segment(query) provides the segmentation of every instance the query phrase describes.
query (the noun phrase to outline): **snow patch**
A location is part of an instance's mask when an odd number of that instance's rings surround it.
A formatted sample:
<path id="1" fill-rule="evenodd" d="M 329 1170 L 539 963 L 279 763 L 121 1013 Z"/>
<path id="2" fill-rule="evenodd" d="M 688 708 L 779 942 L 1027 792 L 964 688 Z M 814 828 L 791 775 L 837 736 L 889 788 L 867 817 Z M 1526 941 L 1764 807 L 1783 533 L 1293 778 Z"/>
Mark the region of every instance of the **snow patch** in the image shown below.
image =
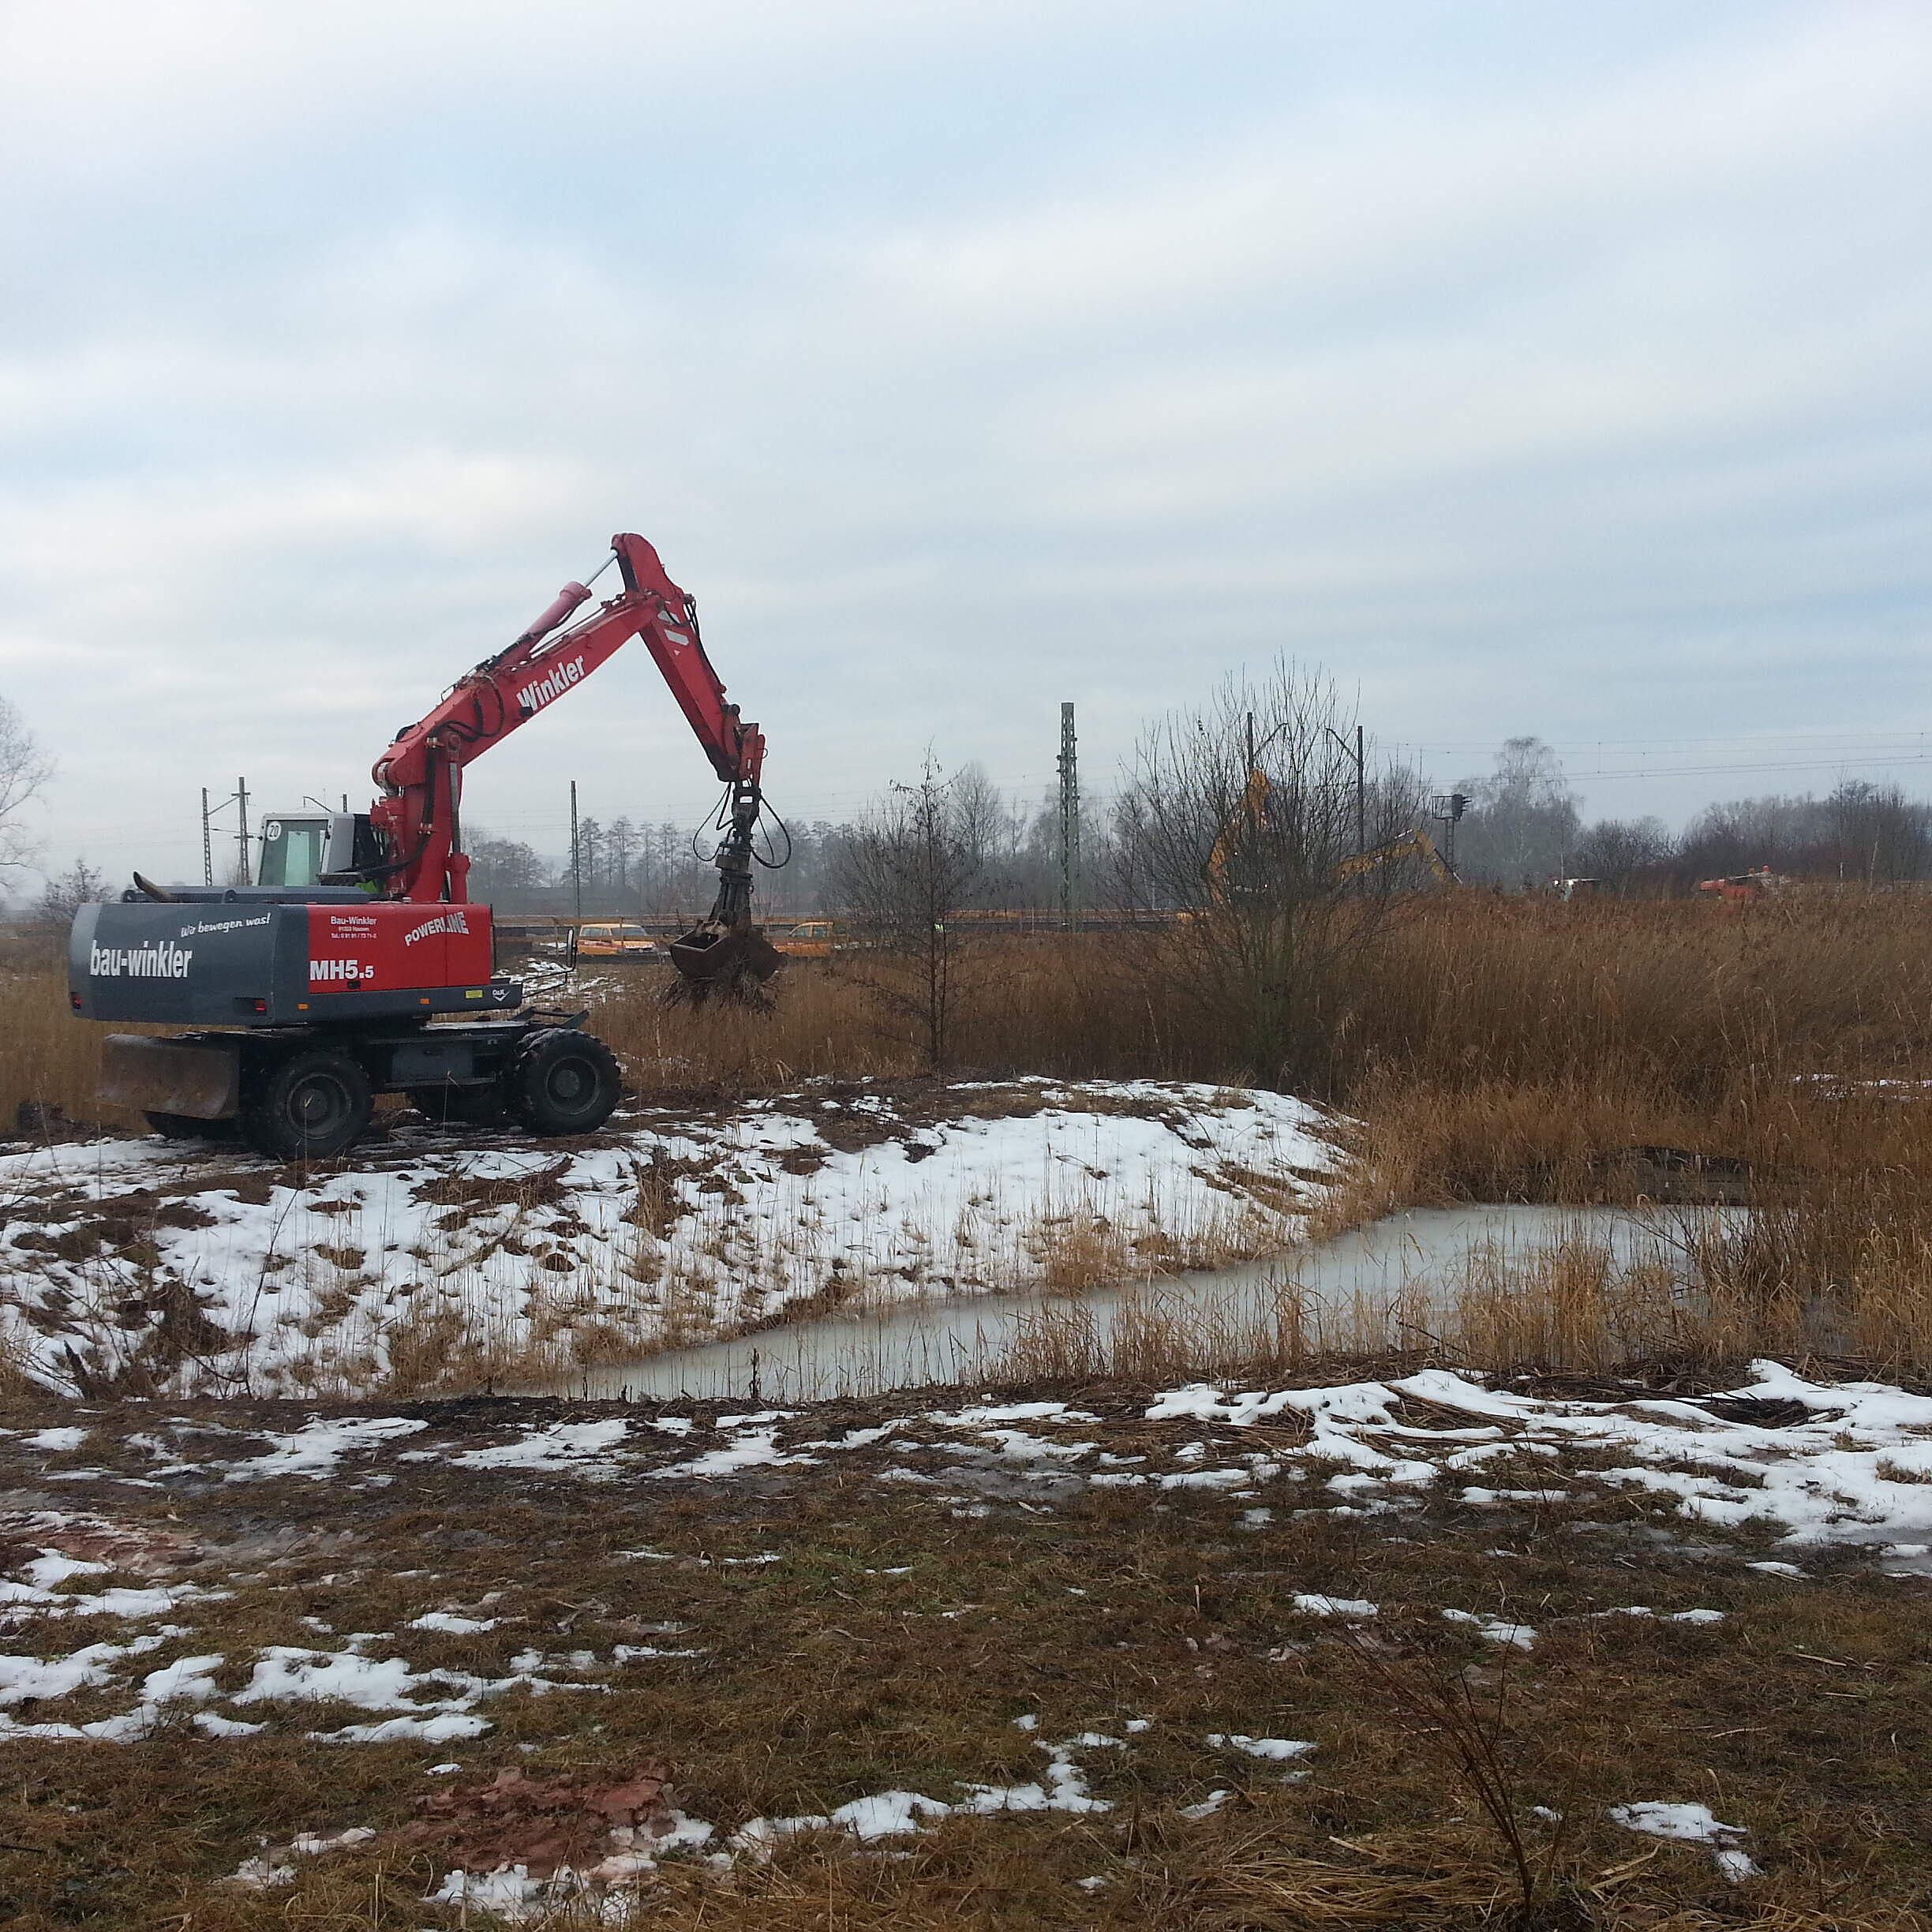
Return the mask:
<path id="1" fill-rule="evenodd" d="M 629 1323 L 650 1322 L 663 1305 L 627 1284 L 679 1283 L 681 1320 L 697 1309 L 719 1335 L 856 1280 L 874 1297 L 1025 1290 L 1047 1275 L 1059 1226 L 1103 1224 L 1127 1273 L 1277 1252 L 1296 1239 L 1341 1163 L 1320 1109 L 1284 1095 L 1182 1082 L 1021 1080 L 975 1090 L 955 1118 L 906 1120 L 883 1089 L 835 1111 L 878 1126 L 878 1142 L 845 1149 L 818 1093 L 807 1091 L 698 1118 L 653 1113 L 565 1151 L 512 1145 L 456 1147 L 405 1123 L 372 1164 L 286 1185 L 279 1169 L 245 1155 L 142 1139 L 34 1148 L 0 1159 L 0 1343 L 46 1388 L 71 1393 L 76 1363 L 99 1380 L 139 1365 L 182 1394 L 247 1386 L 259 1395 L 380 1387 L 425 1310 L 454 1312 L 463 1333 L 567 1376 L 605 1309 Z M 167 1189 L 200 1225 L 152 1226 L 152 1263 L 99 1251 L 73 1260 L 14 1237 L 96 1228 L 109 1201 L 135 1189 Z M 180 1362 L 158 1359 L 151 1276 L 180 1286 L 223 1341 Z M 281 1442 L 251 1476 L 321 1475 L 331 1460 L 320 1425 L 301 1443 Z"/>
<path id="2" fill-rule="evenodd" d="M 1305 1755 L 1318 1747 L 1313 1742 L 1229 1734 L 1208 1734 L 1206 1742 L 1212 1747 L 1235 1750 L 1258 1758 L 1275 1762 L 1285 1762 Z"/>
<path id="3" fill-rule="evenodd" d="M 1606 1814 L 1611 1822 L 1627 1830 L 1678 1842 L 1710 1846 L 1720 1874 L 1735 1884 L 1762 1875 L 1758 1866 L 1735 1843 L 1745 1835 L 1745 1828 L 1718 1821 L 1707 1807 L 1699 1803 L 1646 1800 L 1609 1807 Z"/>

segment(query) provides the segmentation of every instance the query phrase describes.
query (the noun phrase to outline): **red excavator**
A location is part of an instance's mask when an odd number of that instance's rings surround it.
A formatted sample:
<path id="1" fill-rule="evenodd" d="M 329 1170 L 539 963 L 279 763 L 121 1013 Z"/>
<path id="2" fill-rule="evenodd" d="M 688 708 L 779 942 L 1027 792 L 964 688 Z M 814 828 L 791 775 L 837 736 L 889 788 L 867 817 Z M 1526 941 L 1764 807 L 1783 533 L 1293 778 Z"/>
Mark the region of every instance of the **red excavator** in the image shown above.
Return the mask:
<path id="1" fill-rule="evenodd" d="M 1774 874 L 1767 864 L 1755 871 L 1698 882 L 1697 890 L 1714 895 L 1727 905 L 1740 906 L 1753 904 L 1768 893 L 1775 893 L 1790 884 L 1787 877 Z"/>
<path id="2" fill-rule="evenodd" d="M 727 789 L 717 821 L 719 889 L 710 913 L 668 948 L 686 998 L 755 998 L 783 959 L 751 921 L 752 868 L 758 851 L 764 736 L 743 720 L 703 651 L 694 601 L 668 578 L 652 545 L 633 534 L 612 539 L 623 588 L 587 619 L 564 627 L 593 593 L 574 582 L 511 644 L 462 676 L 428 717 L 400 730 L 373 768 L 380 792 L 366 814 L 281 814 L 266 821 L 259 882 L 228 889 L 157 886 L 140 875 L 120 902 L 81 908 L 69 940 L 70 1005 L 76 1016 L 103 1021 L 180 1023 L 203 1029 L 163 1038 L 111 1035 L 104 1041 L 100 1098 L 142 1110 L 155 1130 L 172 1138 L 234 1136 L 276 1159 L 320 1158 L 338 1153 L 365 1129 L 376 1091 L 401 1091 L 435 1120 L 479 1123 L 507 1116 L 538 1134 L 586 1133 L 602 1125 L 620 1097 L 620 1070 L 610 1049 L 582 1029 L 586 1017 L 526 1007 L 520 984 L 495 972 L 490 908 L 469 903 L 459 828 L 462 773 L 468 764 L 577 686 L 634 636 L 643 641 Z"/>

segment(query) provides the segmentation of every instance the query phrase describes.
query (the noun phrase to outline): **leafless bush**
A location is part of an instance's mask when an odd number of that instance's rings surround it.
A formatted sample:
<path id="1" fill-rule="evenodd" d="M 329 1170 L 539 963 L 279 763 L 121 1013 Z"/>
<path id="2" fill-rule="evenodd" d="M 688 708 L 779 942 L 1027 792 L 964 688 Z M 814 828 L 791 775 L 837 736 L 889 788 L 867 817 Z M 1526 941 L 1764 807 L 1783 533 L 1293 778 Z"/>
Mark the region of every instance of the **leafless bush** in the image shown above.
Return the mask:
<path id="1" fill-rule="evenodd" d="M 937 1072 L 949 1062 L 967 935 L 955 915 L 967 906 L 985 871 L 987 834 L 984 786 L 942 777 L 930 755 L 919 783 L 895 785 L 870 811 L 846 841 L 837 867 L 839 892 L 870 952 L 855 975 L 881 1007 L 915 1030 L 927 1068 Z"/>
<path id="2" fill-rule="evenodd" d="M 1346 876 L 1344 860 L 1395 839 L 1416 825 L 1414 787 L 1396 772 L 1358 790 L 1353 724 L 1326 678 L 1282 664 L 1263 687 L 1230 682 L 1204 712 L 1172 715 L 1144 739 L 1116 817 L 1119 893 L 1129 908 L 1170 915 L 1143 949 L 1142 960 L 1164 1003 L 1205 1010 L 1234 1046 L 1241 1069 L 1264 1083 L 1294 1087 L 1320 1084 L 1346 1012 L 1354 972 L 1383 931 L 1400 868 L 1391 866 Z"/>
<path id="3" fill-rule="evenodd" d="M 54 773 L 53 762 L 43 751 L 14 705 L 0 697 L 0 884 L 6 883 L 32 860 L 39 845 L 23 821 L 26 807 L 37 797 Z"/>
<path id="4" fill-rule="evenodd" d="M 1357 1675 L 1434 1749 L 1503 1841 L 1518 1888 L 1517 1923 L 1526 1928 L 1541 1923 L 1538 1908 L 1547 1899 L 1562 1830 L 1552 1834 L 1541 1855 L 1533 1852 L 1524 1827 L 1515 1758 L 1510 1664 L 1507 1646 L 1492 1670 L 1476 1677 L 1432 1645 L 1417 1645 L 1405 1652 L 1346 1627 L 1340 1634 Z"/>

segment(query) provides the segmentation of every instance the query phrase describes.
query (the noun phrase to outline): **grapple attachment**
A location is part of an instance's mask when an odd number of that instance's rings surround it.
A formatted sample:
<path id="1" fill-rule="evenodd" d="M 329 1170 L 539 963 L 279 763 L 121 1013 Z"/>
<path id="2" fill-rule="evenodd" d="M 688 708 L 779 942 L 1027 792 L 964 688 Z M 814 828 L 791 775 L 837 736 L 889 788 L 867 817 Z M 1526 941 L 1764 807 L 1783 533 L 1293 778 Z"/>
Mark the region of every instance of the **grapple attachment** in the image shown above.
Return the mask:
<path id="1" fill-rule="evenodd" d="M 679 975 L 668 996 L 674 1002 L 701 1005 L 709 1000 L 724 1000 L 761 1008 L 770 1003 L 764 987 L 784 964 L 784 959 L 758 927 L 746 923 L 728 925 L 714 918 L 707 919 L 672 942 L 668 950 Z"/>

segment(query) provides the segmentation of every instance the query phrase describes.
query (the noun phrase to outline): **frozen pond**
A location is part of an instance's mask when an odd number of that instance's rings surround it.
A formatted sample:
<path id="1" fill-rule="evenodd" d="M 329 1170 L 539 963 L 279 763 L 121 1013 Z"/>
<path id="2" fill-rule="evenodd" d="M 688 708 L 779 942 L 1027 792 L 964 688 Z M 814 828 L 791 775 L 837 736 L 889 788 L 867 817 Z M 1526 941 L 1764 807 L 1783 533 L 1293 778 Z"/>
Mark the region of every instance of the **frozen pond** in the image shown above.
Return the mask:
<path id="1" fill-rule="evenodd" d="M 818 1316 L 743 1337 L 583 1369 L 541 1384 L 499 1392 L 607 1398 L 696 1398 L 792 1402 L 878 1393 L 894 1388 L 999 1380 L 1002 1368 L 1025 1361 L 1046 1330 L 1076 1335 L 1103 1361 L 1139 1325 L 1154 1320 L 1238 1350 L 1241 1337 L 1272 1332 L 1288 1308 L 1307 1326 L 1338 1334 L 1383 1320 L 1392 1309 L 1410 1315 L 1443 1305 L 1477 1264 L 1531 1260 L 1538 1251 L 1579 1239 L 1606 1252 L 1619 1269 L 1655 1263 L 1687 1282 L 1690 1249 L 1698 1234 L 1737 1223 L 1743 1211 L 1723 1208 L 1634 1209 L 1530 1205 L 1413 1209 L 1264 1263 L 1067 1294 L 971 1297 L 900 1301 L 874 1312 Z"/>

